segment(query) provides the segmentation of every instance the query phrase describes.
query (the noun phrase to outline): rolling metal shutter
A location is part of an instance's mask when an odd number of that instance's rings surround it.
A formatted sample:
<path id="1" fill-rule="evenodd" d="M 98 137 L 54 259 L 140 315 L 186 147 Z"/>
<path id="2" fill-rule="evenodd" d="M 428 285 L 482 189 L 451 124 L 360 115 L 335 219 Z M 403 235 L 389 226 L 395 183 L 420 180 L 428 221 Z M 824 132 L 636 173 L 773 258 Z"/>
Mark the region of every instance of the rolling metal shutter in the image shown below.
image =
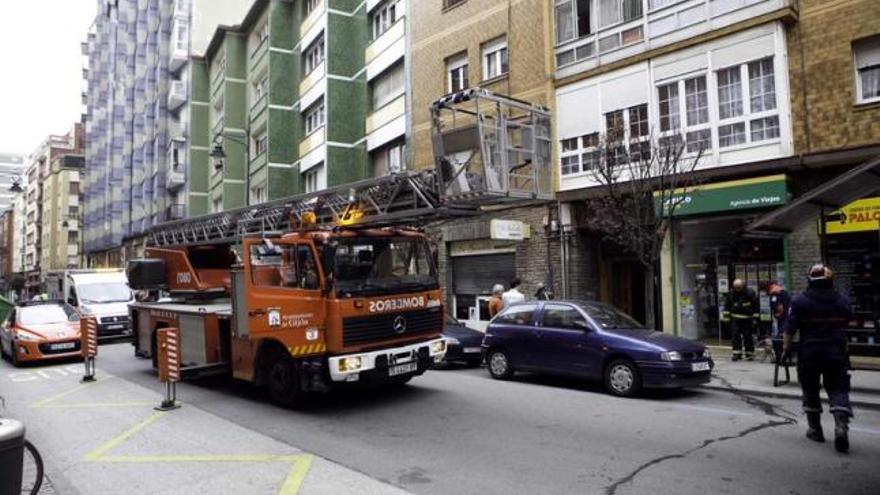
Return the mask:
<path id="1" fill-rule="evenodd" d="M 510 281 L 516 274 L 514 253 L 507 253 L 503 254 L 496 254 L 453 257 L 453 285 L 455 294 L 489 294 L 493 285 L 499 283 L 507 287 Z"/>

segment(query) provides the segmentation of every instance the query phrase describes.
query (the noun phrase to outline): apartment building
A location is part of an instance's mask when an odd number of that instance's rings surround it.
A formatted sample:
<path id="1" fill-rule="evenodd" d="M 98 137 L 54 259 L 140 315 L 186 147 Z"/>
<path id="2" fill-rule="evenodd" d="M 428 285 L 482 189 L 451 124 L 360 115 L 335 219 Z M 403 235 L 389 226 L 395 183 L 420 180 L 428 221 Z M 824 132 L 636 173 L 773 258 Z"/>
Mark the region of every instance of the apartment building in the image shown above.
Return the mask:
<path id="1" fill-rule="evenodd" d="M 190 75 L 188 61 L 193 47 L 203 49 L 216 25 L 226 19 L 239 18 L 250 2 L 243 0 L 97 0 L 97 16 L 82 49 L 89 62 L 84 74 L 87 90 L 83 93 L 87 139 L 86 166 L 84 177 L 83 245 L 89 266 L 120 266 L 126 258 L 141 255 L 143 248 L 143 235 L 152 225 L 185 216 L 188 193 L 185 161 L 189 113 L 181 102 L 186 101 Z"/>
<path id="2" fill-rule="evenodd" d="M 66 135 L 50 135 L 30 154 L 23 195 L 24 245 L 24 271 L 26 275 L 28 292 L 33 293 L 39 291 L 42 284 L 42 277 L 46 270 L 56 265 L 46 263 L 57 252 L 64 252 L 61 269 L 67 266 L 68 227 L 59 225 L 71 214 L 70 206 L 76 206 L 77 215 L 80 207 L 80 181 L 79 172 L 84 164 L 85 135 L 81 124 L 76 123 Z M 55 196 L 63 195 L 64 199 Z"/>
<path id="3" fill-rule="evenodd" d="M 441 96 L 476 86 L 548 107 L 553 106 L 553 68 L 550 7 L 546 0 L 526 0 L 515 2 L 488 0 L 438 1 L 413 1 L 409 3 L 411 66 L 412 163 L 415 169 L 434 168 L 430 106 Z M 530 295 L 535 292 L 538 283 L 544 283 L 559 297 L 565 289 L 562 285 L 558 230 L 549 229 L 558 225 L 558 212 L 553 204 L 537 203 L 513 208 L 495 208 L 478 218 L 448 222 L 434 232 L 443 241 L 439 245 L 439 261 L 448 303 L 455 316 L 475 328 L 484 328 L 489 319 L 488 300 L 493 284 L 507 285 L 517 276 L 524 281 L 523 291 Z M 518 232 L 512 238 L 505 233 Z"/>
<path id="4" fill-rule="evenodd" d="M 239 25 L 218 27 L 204 57 L 193 58 L 192 113 L 190 160 L 191 192 L 190 207 L 193 214 L 221 211 L 303 192 L 309 192 L 403 169 L 405 161 L 406 113 L 405 82 L 405 1 L 302 0 L 296 2 L 257 0 Z"/>
<path id="5" fill-rule="evenodd" d="M 17 182 L 21 183 L 26 170 L 26 156 L 13 153 L 6 153 L 0 152 L 0 210 L 10 207 L 13 204 L 16 193 L 11 190 L 13 183 Z"/>
<path id="6" fill-rule="evenodd" d="M 43 209 L 41 217 L 41 257 L 40 266 L 43 272 L 71 268 L 79 268 L 81 264 L 81 234 L 80 230 L 81 208 L 81 178 L 85 163 L 82 142 L 82 131 L 78 125 L 80 135 L 78 145 L 72 152 L 57 156 L 52 159 L 46 175 L 42 180 Z"/>
<path id="7" fill-rule="evenodd" d="M 557 0 L 553 4 L 558 153 L 558 197 L 572 209 L 572 229 L 583 233 L 584 201 L 599 191 L 593 169 L 602 157 L 596 145 L 598 138 L 620 134 L 620 142 L 633 154 L 648 143 L 682 142 L 687 157 L 703 152 L 694 174 L 700 183 L 697 189 L 680 193 L 687 201 L 679 208 L 662 256 L 658 298 L 661 302 L 663 330 L 703 340 L 727 339 L 726 328 L 718 319 L 720 303 L 733 278 L 740 278 L 760 294 L 766 323 L 770 321 L 765 286 L 774 279 L 794 290 L 800 289 L 804 266 L 822 259 L 814 222 L 801 223 L 786 236 L 744 236 L 753 221 L 797 201 L 806 191 L 877 154 L 878 135 L 876 122 L 874 36 L 879 27 L 877 2 L 837 2 L 773 0 Z M 610 244 L 596 239 L 598 258 L 582 257 L 591 266 L 577 268 L 599 272 L 599 297 L 638 314 L 645 301 L 632 295 L 643 293 L 644 275 L 637 262 Z"/>
<path id="8" fill-rule="evenodd" d="M 0 288 L 5 296 L 9 293 L 14 274 L 13 267 L 13 260 L 16 255 L 14 251 L 14 229 L 15 225 L 14 218 L 15 213 L 12 208 L 8 208 L 0 214 Z"/>

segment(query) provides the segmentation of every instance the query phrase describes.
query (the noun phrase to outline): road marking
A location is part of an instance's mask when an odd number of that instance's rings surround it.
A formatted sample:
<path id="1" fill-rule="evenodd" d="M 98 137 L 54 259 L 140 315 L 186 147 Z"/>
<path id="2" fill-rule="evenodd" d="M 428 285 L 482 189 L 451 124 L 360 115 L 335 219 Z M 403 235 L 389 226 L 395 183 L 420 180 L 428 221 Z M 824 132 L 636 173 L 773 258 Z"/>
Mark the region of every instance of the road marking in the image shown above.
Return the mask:
<path id="1" fill-rule="evenodd" d="M 281 462 L 293 464 L 277 495 L 297 495 L 312 465 L 313 456 L 309 454 L 250 454 L 238 455 L 234 454 L 220 455 L 107 455 L 108 452 L 120 446 L 136 434 L 146 429 L 168 413 L 159 411 L 153 414 L 85 455 L 84 459 L 91 462 L 122 463 L 184 463 L 189 462 L 202 463 L 225 462 L 252 463 L 262 463 Z"/>
<path id="2" fill-rule="evenodd" d="M 49 397 L 35 403 L 30 406 L 32 408 L 44 408 L 48 405 L 62 398 L 75 393 L 88 387 L 92 387 L 96 384 L 107 380 L 114 377 L 111 375 L 107 375 L 97 379 L 95 382 L 79 385 L 76 387 Z"/>
<path id="3" fill-rule="evenodd" d="M 150 406 L 156 405 L 156 401 L 130 401 L 126 402 L 96 403 L 74 403 L 52 404 L 46 404 L 38 406 L 32 406 L 32 408 L 45 409 L 65 409 L 69 408 L 74 409 L 81 408 L 118 408 L 127 407 Z"/>
<path id="4" fill-rule="evenodd" d="M 57 378 L 80 374 L 83 371 L 81 366 L 70 365 L 65 367 L 57 366 L 34 371 L 15 371 L 6 375 L 10 382 L 17 383 L 29 382 L 36 380 L 52 380 Z"/>
<path id="5" fill-rule="evenodd" d="M 875 435 L 880 435 L 880 430 L 876 429 L 868 428 L 864 428 L 856 426 L 852 426 L 851 425 L 850 430 L 855 432 L 864 433 Z"/>

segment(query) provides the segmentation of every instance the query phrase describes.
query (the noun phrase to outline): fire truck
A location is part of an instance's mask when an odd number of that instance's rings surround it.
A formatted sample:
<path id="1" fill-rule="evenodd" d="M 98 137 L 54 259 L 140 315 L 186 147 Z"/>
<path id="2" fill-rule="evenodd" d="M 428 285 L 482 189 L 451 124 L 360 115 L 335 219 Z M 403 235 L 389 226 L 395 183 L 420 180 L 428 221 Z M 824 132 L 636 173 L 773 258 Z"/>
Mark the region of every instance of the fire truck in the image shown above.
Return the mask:
<path id="1" fill-rule="evenodd" d="M 182 377 L 220 373 L 264 387 L 273 401 L 286 407 L 302 401 L 305 393 L 325 391 L 345 382 L 402 384 L 430 368 L 447 351 L 444 338 L 445 302 L 435 263 L 436 249 L 424 229 L 425 224 L 478 214 L 484 205 L 550 198 L 550 114 L 544 107 L 475 88 L 444 97 L 431 105 L 435 169 L 418 172 L 403 172 L 215 214 L 161 224 L 149 231 L 145 258 L 128 262 L 129 285 L 146 299 L 129 305 L 136 355 L 156 361 L 156 331 L 176 327 L 179 331 Z"/>

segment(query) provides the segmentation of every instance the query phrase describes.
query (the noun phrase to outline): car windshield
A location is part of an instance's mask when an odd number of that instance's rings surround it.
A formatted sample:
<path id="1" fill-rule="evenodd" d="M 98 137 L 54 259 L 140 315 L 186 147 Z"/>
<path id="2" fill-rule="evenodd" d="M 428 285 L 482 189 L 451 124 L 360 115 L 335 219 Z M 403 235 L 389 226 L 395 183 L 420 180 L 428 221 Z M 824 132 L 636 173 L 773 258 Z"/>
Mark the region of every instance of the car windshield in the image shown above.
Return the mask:
<path id="1" fill-rule="evenodd" d="M 126 282 L 118 281 L 120 282 L 107 282 L 99 283 L 77 284 L 76 288 L 81 303 L 100 303 L 127 302 L 131 300 L 131 292 Z"/>
<path id="2" fill-rule="evenodd" d="M 335 251 L 334 270 L 337 293 L 342 297 L 357 297 L 437 289 L 439 285 L 427 243 L 421 238 L 398 238 L 376 238 L 340 239 Z"/>
<path id="3" fill-rule="evenodd" d="M 645 330 L 644 326 L 625 313 L 610 305 L 602 303 L 592 302 L 581 302 L 580 304 L 593 320 L 604 329 L 630 329 Z"/>
<path id="4" fill-rule="evenodd" d="M 66 304 L 41 304 L 43 305 L 27 306 L 19 308 L 19 321 L 21 325 L 28 326 L 62 323 L 78 320 L 78 315 L 72 307 Z"/>

